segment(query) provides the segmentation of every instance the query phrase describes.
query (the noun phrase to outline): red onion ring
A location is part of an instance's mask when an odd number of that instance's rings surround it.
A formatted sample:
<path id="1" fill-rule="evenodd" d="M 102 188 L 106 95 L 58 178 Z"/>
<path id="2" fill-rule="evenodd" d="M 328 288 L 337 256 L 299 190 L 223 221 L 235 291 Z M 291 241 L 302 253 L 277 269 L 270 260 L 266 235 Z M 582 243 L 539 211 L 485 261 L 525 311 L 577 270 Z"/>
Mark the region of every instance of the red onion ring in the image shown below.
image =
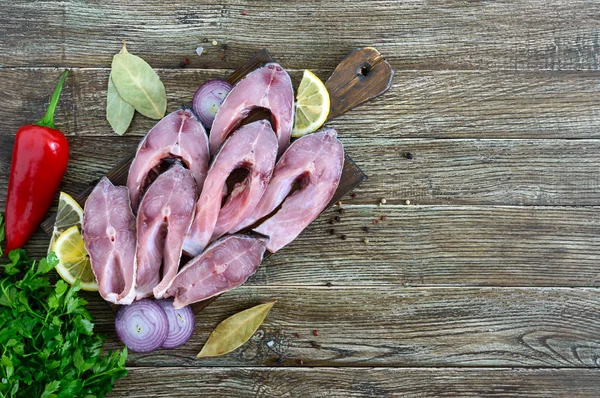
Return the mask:
<path id="1" fill-rule="evenodd" d="M 194 314 L 190 306 L 186 306 L 176 310 L 173 306 L 173 299 L 162 299 L 155 302 L 163 309 L 167 316 L 169 325 L 168 336 L 160 348 L 171 349 L 176 348 L 186 343 L 193 334 L 195 326 L 195 319 Z"/>
<path id="2" fill-rule="evenodd" d="M 152 352 L 160 347 L 167 339 L 169 328 L 168 318 L 164 310 L 155 302 L 147 299 L 143 299 L 126 306 L 121 306 L 115 318 L 115 329 L 120 340 L 131 350 L 135 352 L 144 353 Z"/>
<path id="3" fill-rule="evenodd" d="M 215 79 L 206 82 L 198 88 L 194 95 L 192 103 L 192 107 L 199 119 L 206 129 L 210 129 L 211 128 L 217 112 L 228 94 L 234 86 L 228 82 L 223 80 Z"/>

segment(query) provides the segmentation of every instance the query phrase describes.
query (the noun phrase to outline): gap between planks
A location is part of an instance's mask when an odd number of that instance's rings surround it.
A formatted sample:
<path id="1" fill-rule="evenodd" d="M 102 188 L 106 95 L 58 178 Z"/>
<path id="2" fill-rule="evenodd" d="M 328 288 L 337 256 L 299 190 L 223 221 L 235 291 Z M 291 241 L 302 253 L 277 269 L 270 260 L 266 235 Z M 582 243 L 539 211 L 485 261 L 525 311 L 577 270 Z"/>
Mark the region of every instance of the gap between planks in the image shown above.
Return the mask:
<path id="1" fill-rule="evenodd" d="M 175 370 L 183 368 L 190 370 L 197 370 L 208 369 L 215 371 L 220 369 L 225 370 L 229 370 L 233 369 L 238 370 L 284 371 L 288 370 L 295 371 L 317 371 L 320 369 L 340 369 L 351 371 L 359 371 L 399 369 L 406 371 L 412 370 L 419 371 L 450 371 L 454 370 L 459 371 L 496 370 L 500 371 L 521 370 L 531 370 L 529 371 L 544 370 L 568 371 L 577 370 L 588 370 L 591 372 L 598 372 L 600 377 L 600 368 L 592 368 L 584 366 L 559 367 L 551 366 L 499 366 L 489 365 L 459 366 L 455 365 L 441 366 L 436 365 L 432 366 L 418 366 L 388 365 L 364 366 L 347 366 L 343 364 L 337 365 L 323 365 L 313 366 L 309 365 L 297 366 L 254 366 L 242 365 L 238 366 L 234 365 L 214 365 L 198 366 L 188 365 L 174 366 L 170 365 L 164 366 L 154 366 L 129 364 L 125 368 L 138 370 L 151 369 L 159 369 L 162 371 Z"/>
<path id="2" fill-rule="evenodd" d="M 437 74 L 455 73 L 466 74 L 497 73 L 515 74 L 531 74 L 550 73 L 558 75 L 565 75 L 569 74 L 576 75 L 600 73 L 600 70 L 585 70 L 567 69 L 563 70 L 549 69 L 523 69 L 519 70 L 511 69 L 394 69 L 395 73 L 428 74 L 426 73 Z M 107 66 L 103 67 L 82 67 L 65 65 L 47 66 L 30 66 L 24 65 L 8 66 L 0 65 L 0 71 L 4 70 L 27 71 L 56 71 L 60 69 L 67 69 L 71 71 L 79 71 L 83 72 L 90 71 L 110 71 L 111 67 Z M 156 71 L 181 71 L 219 73 L 230 73 L 234 71 L 234 68 L 207 68 L 191 67 L 187 66 L 184 68 L 173 66 L 175 67 L 152 67 Z M 312 68 L 310 69 L 314 74 L 325 73 L 332 73 L 334 68 Z M 285 68 L 286 71 L 291 72 L 300 73 L 306 70 L 301 68 Z"/>

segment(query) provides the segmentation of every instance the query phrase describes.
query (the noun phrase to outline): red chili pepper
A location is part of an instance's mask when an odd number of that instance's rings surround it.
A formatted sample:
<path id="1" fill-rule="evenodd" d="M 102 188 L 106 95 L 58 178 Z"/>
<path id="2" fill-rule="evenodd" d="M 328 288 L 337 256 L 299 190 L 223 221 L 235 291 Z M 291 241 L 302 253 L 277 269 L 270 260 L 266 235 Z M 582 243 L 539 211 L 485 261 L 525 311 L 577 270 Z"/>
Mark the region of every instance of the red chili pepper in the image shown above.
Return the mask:
<path id="1" fill-rule="evenodd" d="M 34 124 L 28 124 L 17 130 L 12 156 L 5 216 L 6 252 L 23 246 L 42 222 L 55 196 L 67 167 L 69 154 L 69 147 L 67 139 L 54 125 L 54 113 L 68 70 L 61 75 L 44 118 Z"/>

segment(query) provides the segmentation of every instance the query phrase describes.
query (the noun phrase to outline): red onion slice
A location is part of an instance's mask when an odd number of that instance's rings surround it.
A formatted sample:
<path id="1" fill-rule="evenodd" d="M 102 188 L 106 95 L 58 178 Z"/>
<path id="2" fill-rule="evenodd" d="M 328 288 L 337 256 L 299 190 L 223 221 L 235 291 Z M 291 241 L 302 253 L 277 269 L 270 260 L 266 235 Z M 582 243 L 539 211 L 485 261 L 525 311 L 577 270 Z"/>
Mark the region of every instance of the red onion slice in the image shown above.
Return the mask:
<path id="1" fill-rule="evenodd" d="M 233 85 L 223 80 L 215 79 L 206 82 L 198 88 L 194 95 L 192 105 L 193 109 L 206 129 L 211 129 L 216 114 L 226 97 L 233 87 Z"/>
<path id="2" fill-rule="evenodd" d="M 171 349 L 176 348 L 186 343 L 192 335 L 195 327 L 195 319 L 194 314 L 190 306 L 186 306 L 176 310 L 173 306 L 173 299 L 162 299 L 155 302 L 163 309 L 167 316 L 169 327 L 168 336 L 160 348 Z"/>
<path id="3" fill-rule="evenodd" d="M 118 312 L 115 319 L 115 329 L 120 340 L 132 351 L 142 353 L 148 353 L 160 348 L 167 338 L 169 329 L 169 325 L 167 316 L 164 310 L 155 302 L 147 299 L 143 299 L 132 303 L 131 305 L 121 307 Z"/>

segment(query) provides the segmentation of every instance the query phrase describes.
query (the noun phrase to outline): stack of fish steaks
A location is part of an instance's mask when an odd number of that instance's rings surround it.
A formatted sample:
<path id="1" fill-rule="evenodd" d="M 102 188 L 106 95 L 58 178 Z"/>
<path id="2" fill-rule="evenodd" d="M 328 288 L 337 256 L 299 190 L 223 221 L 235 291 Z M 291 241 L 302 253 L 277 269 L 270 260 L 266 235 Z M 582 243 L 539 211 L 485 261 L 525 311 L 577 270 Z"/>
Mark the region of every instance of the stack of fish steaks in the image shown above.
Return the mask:
<path id="1" fill-rule="evenodd" d="M 335 130 L 328 128 L 304 136 L 290 143 L 294 116 L 294 93 L 290 76 L 279 64 L 270 63 L 251 72 L 232 89 L 217 112 L 209 135 L 192 110 L 180 109 L 166 116 L 151 129 L 141 142 L 129 171 L 127 187 L 115 186 L 105 177 L 99 182 L 86 201 L 84 210 L 83 237 L 102 297 L 112 303 L 126 305 L 146 297 L 164 298 L 173 296 L 175 309 L 207 299 L 241 285 L 257 270 L 266 251 L 276 252 L 291 242 L 324 210 L 336 191 L 343 170 L 344 152 Z M 243 125 L 244 120 L 256 108 L 264 108 L 270 112 L 270 118 Z M 232 185 L 231 180 L 234 175 L 240 176 Z"/>

